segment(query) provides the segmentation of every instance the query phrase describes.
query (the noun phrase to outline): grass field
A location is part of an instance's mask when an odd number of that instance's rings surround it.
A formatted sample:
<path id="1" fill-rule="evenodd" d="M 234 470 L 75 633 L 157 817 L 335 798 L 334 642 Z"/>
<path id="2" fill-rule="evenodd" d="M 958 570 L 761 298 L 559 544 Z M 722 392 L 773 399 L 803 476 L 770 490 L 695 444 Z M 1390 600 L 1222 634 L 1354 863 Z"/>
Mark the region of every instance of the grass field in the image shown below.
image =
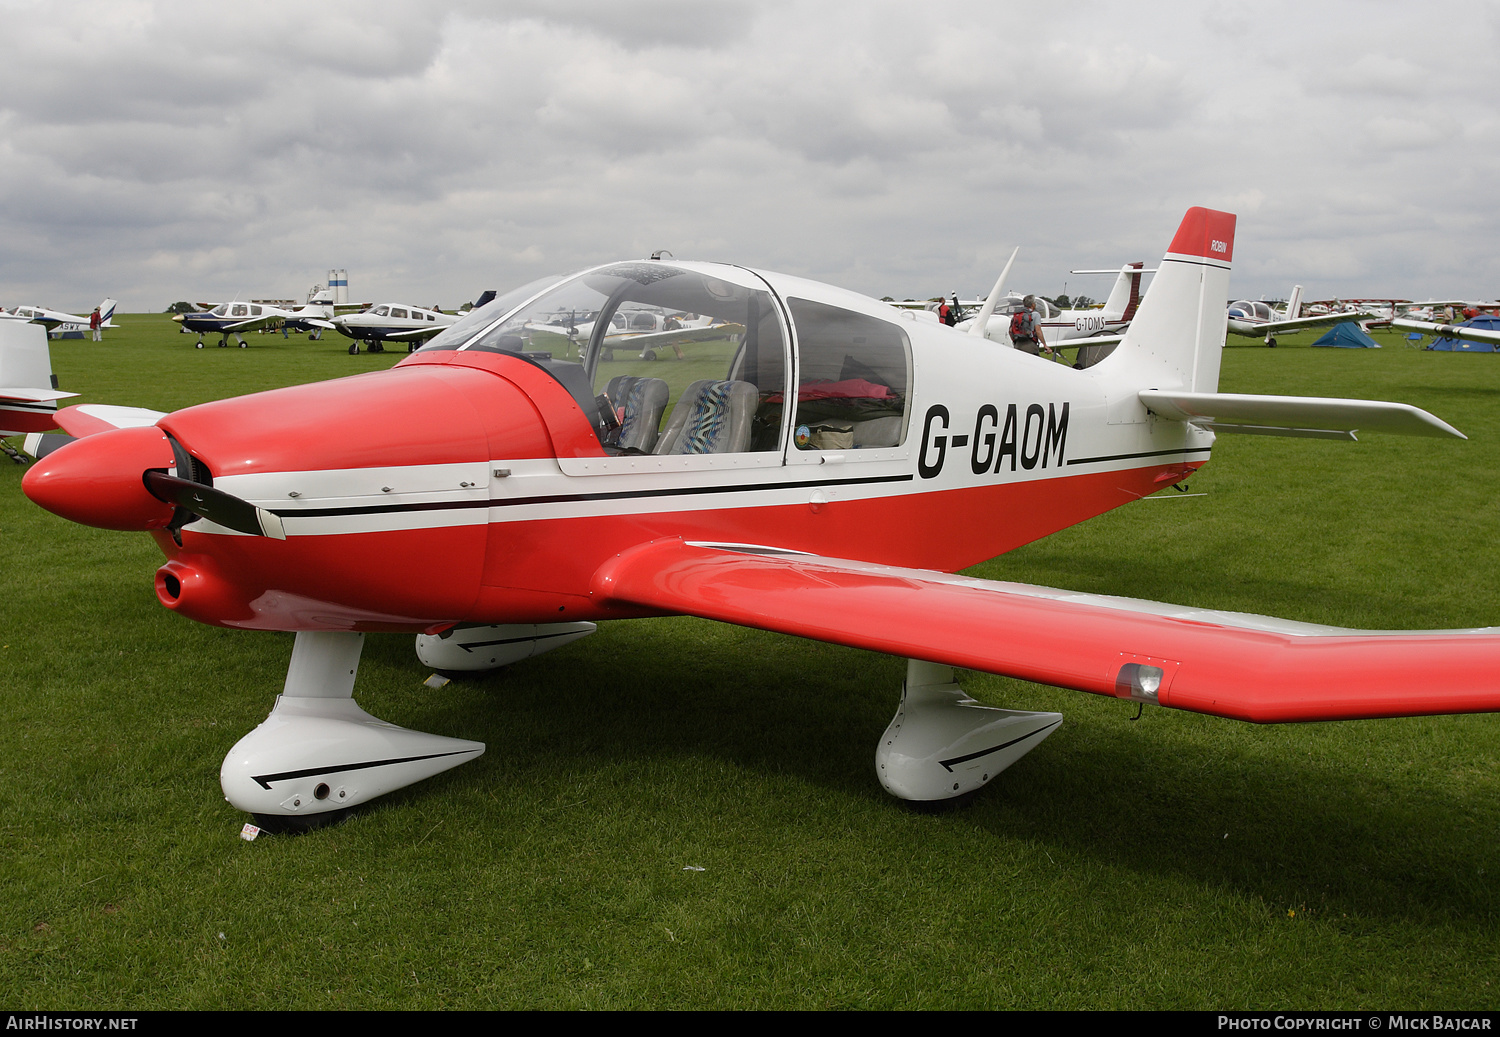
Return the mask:
<path id="1" fill-rule="evenodd" d="M 0 658 L 0 1002 L 11 1008 L 630 1008 L 637 1007 L 1182 1008 L 1493 1008 L 1500 966 L 1500 716 L 1261 727 L 1152 708 L 1136 723 L 1129 704 L 970 673 L 963 685 L 989 704 L 1065 712 L 1060 731 L 975 798 L 943 810 L 914 810 L 886 796 L 873 774 L 873 749 L 897 702 L 902 660 L 690 619 L 628 621 L 507 672 L 427 690 L 408 635 L 370 635 L 355 690 L 361 706 L 395 724 L 488 742 L 484 758 L 381 800 L 341 825 L 302 837 L 237 838 L 243 817 L 220 798 L 216 773 L 227 749 L 267 714 L 284 678 L 292 636 L 204 628 L 160 608 L 151 587 L 159 555 L 147 537 L 80 528 L 34 508 L 20 493 L 21 469 L 0 463 L 0 575 L 6 618 Z M 1187 496 L 1145 500 L 975 568 L 979 575 L 1369 628 L 1442 628 L 1500 623 L 1496 502 L 1500 500 L 1500 356 L 1417 352 L 1386 334 L 1382 351 L 1307 349 L 1310 334 L 1225 351 L 1223 390 L 1396 399 L 1430 409 L 1471 435 L 1468 443 L 1372 436 L 1357 444 L 1225 436 Z M 126 316 L 106 342 L 53 344 L 61 384 L 90 400 L 164 408 L 394 364 L 398 354 L 348 356 L 340 343 L 252 335 L 250 349 L 196 349 L 162 316 Z"/>

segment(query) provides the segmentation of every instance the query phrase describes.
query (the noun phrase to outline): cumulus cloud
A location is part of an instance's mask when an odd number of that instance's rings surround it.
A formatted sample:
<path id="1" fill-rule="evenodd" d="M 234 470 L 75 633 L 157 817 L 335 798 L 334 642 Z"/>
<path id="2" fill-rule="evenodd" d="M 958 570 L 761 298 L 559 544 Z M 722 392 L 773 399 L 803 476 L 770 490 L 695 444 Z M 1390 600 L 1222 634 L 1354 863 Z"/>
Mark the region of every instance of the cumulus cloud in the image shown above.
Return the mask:
<path id="1" fill-rule="evenodd" d="M 0 4 L 4 39 L 47 39 L 47 46 L 12 48 L 0 72 L 0 301 L 82 305 L 109 291 L 134 309 L 158 309 L 178 298 L 297 295 L 332 266 L 349 268 L 355 297 L 459 301 L 549 272 L 659 249 L 798 272 L 880 295 L 983 291 L 1012 245 L 1023 245 L 1015 280 L 1052 294 L 1075 268 L 1156 256 L 1188 204 L 1212 204 L 1240 212 L 1235 292 L 1281 294 L 1295 280 L 1313 296 L 1442 293 L 1500 294 L 1490 209 L 1500 130 L 1484 89 L 1494 79 L 1496 18 L 1483 3 L 1455 0 L 1416 10 L 1395 3 L 1204 5 L 869 3 L 516 0 L 503 4 L 391 0 L 338 9 L 275 0 L 239 9 L 172 0 Z M 1463 25 L 1434 50 L 1404 46 L 1444 25 Z"/>

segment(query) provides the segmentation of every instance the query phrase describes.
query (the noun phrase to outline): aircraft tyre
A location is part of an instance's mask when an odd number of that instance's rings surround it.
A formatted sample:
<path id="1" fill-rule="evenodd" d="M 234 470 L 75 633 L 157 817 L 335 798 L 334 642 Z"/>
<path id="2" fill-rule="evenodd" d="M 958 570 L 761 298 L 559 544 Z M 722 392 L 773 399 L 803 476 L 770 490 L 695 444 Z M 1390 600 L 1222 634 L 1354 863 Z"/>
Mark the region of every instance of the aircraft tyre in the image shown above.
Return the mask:
<path id="1" fill-rule="evenodd" d="M 641 360 L 652 361 L 657 360 L 657 356 L 654 350 L 647 349 L 641 353 Z"/>
<path id="2" fill-rule="evenodd" d="M 205 344 L 200 340 L 195 344 L 195 348 L 199 349 L 203 349 Z"/>
<path id="3" fill-rule="evenodd" d="M 383 344 L 376 342 L 371 342 L 367 349 L 367 352 L 372 353 L 380 353 L 384 352 Z"/>
<path id="4" fill-rule="evenodd" d="M 350 345 L 348 349 L 349 355 L 357 355 L 359 352 L 359 347 L 357 343 Z"/>
<path id="5" fill-rule="evenodd" d="M 322 813 L 299 816 L 286 816 L 258 813 L 251 814 L 256 826 L 266 833 L 275 834 L 305 835 L 315 830 L 336 824 L 344 820 L 353 811 L 353 807 L 327 811 Z"/>
<path id="6" fill-rule="evenodd" d="M 1267 339 L 1267 346 L 1270 348 L 1276 348 L 1277 344 L 1275 337 L 1271 337 Z"/>

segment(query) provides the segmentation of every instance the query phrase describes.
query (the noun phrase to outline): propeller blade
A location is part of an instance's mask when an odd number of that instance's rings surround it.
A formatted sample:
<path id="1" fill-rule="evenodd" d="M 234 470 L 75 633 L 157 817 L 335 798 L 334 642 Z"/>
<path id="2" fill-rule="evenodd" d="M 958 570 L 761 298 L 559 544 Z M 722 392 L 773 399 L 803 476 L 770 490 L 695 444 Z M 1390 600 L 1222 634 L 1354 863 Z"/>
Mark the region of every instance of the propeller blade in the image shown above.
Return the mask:
<path id="1" fill-rule="evenodd" d="M 284 540 L 286 535 L 279 516 L 232 495 L 197 482 L 169 475 L 159 469 L 148 469 L 143 476 L 147 490 L 158 499 L 238 532 Z"/>
<path id="2" fill-rule="evenodd" d="M 42 459 L 61 447 L 74 442 L 76 437 L 63 433 L 30 433 L 24 438 L 22 450 L 37 460 Z"/>

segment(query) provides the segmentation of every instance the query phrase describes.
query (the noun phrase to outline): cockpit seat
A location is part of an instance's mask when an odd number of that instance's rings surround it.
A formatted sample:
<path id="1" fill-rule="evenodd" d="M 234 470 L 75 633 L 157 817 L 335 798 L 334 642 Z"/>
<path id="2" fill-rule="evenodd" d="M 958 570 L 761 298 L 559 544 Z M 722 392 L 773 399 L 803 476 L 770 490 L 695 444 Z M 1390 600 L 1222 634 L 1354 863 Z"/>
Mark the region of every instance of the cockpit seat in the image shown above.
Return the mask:
<path id="1" fill-rule="evenodd" d="M 620 426 L 615 445 L 624 450 L 650 454 L 657 442 L 661 419 L 669 397 L 669 386 L 664 379 L 621 375 L 610 380 L 606 387 L 606 393 L 620 420 Z"/>
<path id="2" fill-rule="evenodd" d="M 727 453 L 747 451 L 750 444 L 752 422 L 758 403 L 758 392 L 754 385 L 745 381 L 698 380 L 689 385 L 677 402 L 653 452 L 658 455 Z"/>
<path id="3" fill-rule="evenodd" d="M 855 448 L 895 447 L 900 444 L 904 420 L 900 415 L 882 417 L 855 423 L 853 427 L 853 444 Z"/>

